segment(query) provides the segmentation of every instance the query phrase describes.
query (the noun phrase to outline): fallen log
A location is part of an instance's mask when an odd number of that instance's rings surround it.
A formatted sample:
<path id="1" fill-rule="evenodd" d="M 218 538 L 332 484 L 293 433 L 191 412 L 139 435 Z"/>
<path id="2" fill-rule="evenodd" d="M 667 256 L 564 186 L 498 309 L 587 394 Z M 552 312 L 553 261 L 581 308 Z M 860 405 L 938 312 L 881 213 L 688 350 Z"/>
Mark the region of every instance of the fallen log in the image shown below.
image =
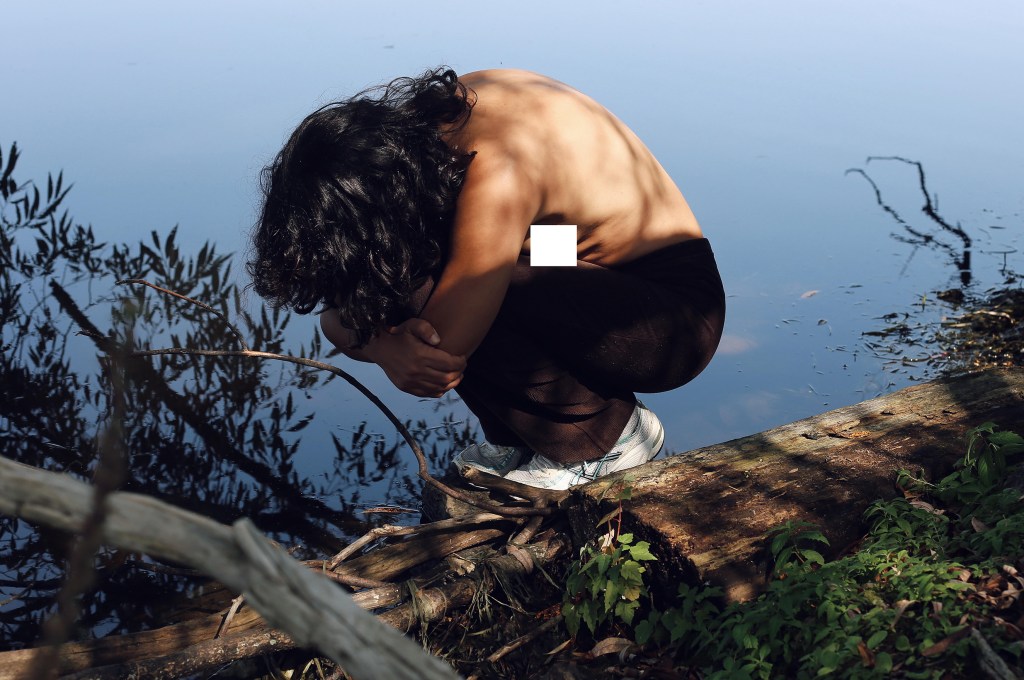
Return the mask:
<path id="1" fill-rule="evenodd" d="M 168 655 L 213 638 L 224 617 L 222 613 L 197 618 L 153 630 L 80 642 L 64 643 L 59 648 L 59 673 L 63 675 L 127 660 Z M 24 677 L 38 649 L 32 648 L 0 653 L 0 680 L 17 680 Z M 233 636 L 249 632 L 256 628 L 265 628 L 264 622 L 254 610 L 246 609 L 234 617 L 229 628 L 224 632 Z"/>
<path id="2" fill-rule="evenodd" d="M 650 542 L 659 561 L 651 565 L 660 583 L 707 582 L 723 587 L 730 601 L 753 598 L 765 584 L 769 554 L 763 537 L 770 530 L 788 520 L 804 520 L 818 525 L 830 541 L 833 556 L 863 535 L 862 513 L 874 500 L 895 496 L 895 476 L 900 469 L 923 470 L 929 479 L 937 479 L 965 454 L 964 434 L 971 428 L 991 420 L 1003 429 L 1024 432 L 1024 369 L 1013 368 L 933 381 L 736 440 L 691 451 L 602 479 L 573 491 L 568 509 L 576 540 L 586 540 L 595 534 L 595 522 L 614 508 L 613 496 L 627 484 L 633 492 L 624 505 L 623 528 Z"/>
<path id="3" fill-rule="evenodd" d="M 153 680 L 171 680 L 213 670 L 228 663 L 268 653 L 294 649 L 298 645 L 289 635 L 273 630 L 253 609 L 242 609 L 219 638 L 215 636 L 225 612 L 150 631 L 62 645 L 58 651 L 60 678 L 64 680 L 111 680 L 128 677 L 144 677 Z M 416 592 L 415 601 L 402 604 L 377 615 L 378 620 L 407 633 L 421 624 L 435 622 L 467 605 L 482 592 L 490 592 L 500 580 L 528 575 L 532 569 L 516 557 L 486 551 L 487 555 L 472 560 L 475 574 L 455 578 L 439 587 L 424 588 Z M 533 564 L 543 567 L 565 557 L 570 551 L 569 540 L 562 534 L 550 532 L 535 543 L 524 548 Z M 21 680 L 37 649 L 0 653 L 0 680 Z M 352 595 L 354 603 L 369 609 L 381 604 L 371 590 Z M 488 577 L 493 574 L 500 574 L 501 579 Z"/>
<path id="4" fill-rule="evenodd" d="M 118 491 L 106 497 L 107 513 L 102 527 L 104 543 L 193 566 L 246 596 L 247 601 L 273 625 L 288 633 L 301 646 L 317 648 L 344 668 L 354 677 L 456 678 L 451 668 L 427 654 L 413 641 L 401 635 L 357 606 L 340 588 L 278 550 L 244 518 L 229 527 L 148 497 Z M 27 466 L 0 457 L 0 513 L 72 532 L 79 531 L 92 503 L 93 488 L 71 477 Z"/>

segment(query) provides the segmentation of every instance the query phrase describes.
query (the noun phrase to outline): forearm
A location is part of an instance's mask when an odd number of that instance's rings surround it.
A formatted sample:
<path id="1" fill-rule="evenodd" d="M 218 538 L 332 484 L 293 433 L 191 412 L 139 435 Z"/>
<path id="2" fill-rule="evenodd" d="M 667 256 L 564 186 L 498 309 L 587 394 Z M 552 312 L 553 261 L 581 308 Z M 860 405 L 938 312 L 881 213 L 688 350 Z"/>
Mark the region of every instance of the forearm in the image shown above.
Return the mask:
<path id="1" fill-rule="evenodd" d="M 343 326 L 338 318 L 336 310 L 329 309 L 320 314 L 320 320 L 321 330 L 325 338 L 331 342 L 337 349 L 350 358 L 363 362 L 376 363 L 366 353 L 366 347 L 354 347 L 358 339 L 355 332 Z"/>

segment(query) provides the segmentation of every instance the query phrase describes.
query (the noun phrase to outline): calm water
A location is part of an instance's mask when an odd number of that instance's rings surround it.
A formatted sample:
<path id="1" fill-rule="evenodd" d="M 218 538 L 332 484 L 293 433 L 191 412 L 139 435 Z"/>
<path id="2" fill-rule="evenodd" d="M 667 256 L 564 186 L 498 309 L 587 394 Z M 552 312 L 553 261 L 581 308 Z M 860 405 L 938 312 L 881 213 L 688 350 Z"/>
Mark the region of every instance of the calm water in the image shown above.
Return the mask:
<path id="1" fill-rule="evenodd" d="M 519 2 L 505 9 L 454 2 L 420 3 L 180 3 L 155 9 L 128 2 L 20 3 L 4 10 L 5 101 L 0 108 L 0 147 L 17 141 L 24 153 L 17 176 L 41 178 L 60 168 L 75 185 L 65 205 L 104 242 L 132 242 L 177 225 L 182 253 L 193 253 L 209 238 L 223 251 L 244 252 L 257 198 L 256 176 L 297 122 L 316 106 L 379 82 L 445 62 L 460 72 L 503 65 L 545 72 L 591 94 L 636 130 L 682 188 L 715 248 L 729 297 L 727 332 L 719 354 L 702 376 L 678 391 L 644 398 L 666 424 L 669 449 L 676 452 L 737 437 L 897 389 L 924 373 L 873 353 L 861 333 L 881 327 L 886 313 L 910 311 L 923 323 L 951 312 L 933 293 L 959 284 L 959 275 L 944 252 L 893 239 L 906 231 L 877 204 L 871 185 L 848 168 L 865 169 L 895 209 L 915 227 L 932 232 L 914 168 L 895 161 L 864 161 L 869 155 L 898 155 L 922 162 L 941 215 L 973 235 L 973 282 L 978 289 L 1004 282 L 1004 254 L 1020 245 L 1024 135 L 1021 131 L 1024 10 L 1016 1 L 987 3 L 983 11 L 960 3 L 860 3 L 845 8 L 823 3 L 656 2 L 628 8 L 619 2 Z M 284 438 L 301 442 L 280 475 L 320 482 L 303 490 L 332 508 L 410 499 L 416 494 L 410 455 L 399 449 L 397 465 L 374 472 L 398 447 L 389 425 L 353 391 L 336 381 L 299 390 L 296 419 L 316 413 L 309 426 Z M 461 404 L 424 402 L 395 391 L 374 366 L 347 364 L 398 413 L 439 435 L 437 460 L 474 425 Z M 70 338 L 69 357 L 85 371 L 95 372 L 95 352 L 85 339 Z M 294 318 L 284 333 L 292 346 L 310 340 L 313 321 Z M 333 437 L 367 454 L 359 464 L 339 462 Z M 203 495 L 186 485 L 165 495 L 186 505 Z M 180 382 L 216 394 L 198 373 L 180 376 Z M 329 522 L 335 535 L 352 529 L 342 520 Z M 1005 256 L 1011 269 L 1022 269 L 1018 252 Z M 283 396 L 266 393 L 264 411 Z"/>

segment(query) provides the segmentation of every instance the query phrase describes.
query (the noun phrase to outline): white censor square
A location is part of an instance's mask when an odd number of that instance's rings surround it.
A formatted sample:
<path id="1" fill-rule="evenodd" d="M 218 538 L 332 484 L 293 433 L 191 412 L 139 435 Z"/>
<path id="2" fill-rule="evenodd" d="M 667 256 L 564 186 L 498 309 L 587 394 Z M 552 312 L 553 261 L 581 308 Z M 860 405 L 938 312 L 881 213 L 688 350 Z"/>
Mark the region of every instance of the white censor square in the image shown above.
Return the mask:
<path id="1" fill-rule="evenodd" d="M 576 266 L 577 260 L 577 225 L 530 225 L 530 266 Z"/>

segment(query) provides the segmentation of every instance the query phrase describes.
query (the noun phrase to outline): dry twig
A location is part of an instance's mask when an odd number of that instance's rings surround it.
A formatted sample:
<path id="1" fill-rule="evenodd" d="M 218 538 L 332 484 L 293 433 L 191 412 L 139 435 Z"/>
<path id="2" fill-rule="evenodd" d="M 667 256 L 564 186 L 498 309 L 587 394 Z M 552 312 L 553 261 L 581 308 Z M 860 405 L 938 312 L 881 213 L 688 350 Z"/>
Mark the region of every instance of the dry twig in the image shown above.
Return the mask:
<path id="1" fill-rule="evenodd" d="M 107 518 L 102 527 L 102 538 L 105 543 L 196 567 L 246 597 L 247 601 L 273 626 L 287 632 L 299 646 L 315 647 L 347 670 L 353 677 L 438 678 L 455 678 L 452 669 L 425 653 L 414 643 L 357 606 L 347 594 L 294 560 L 261 535 L 246 518 L 228 528 L 206 518 L 144 496 L 114 491 L 106 498 Z M 80 531 L 90 510 L 93 492 L 89 486 L 66 475 L 44 471 L 0 457 L 0 512 L 66 531 Z"/>
<path id="2" fill-rule="evenodd" d="M 418 464 L 418 476 L 425 482 L 451 497 L 486 511 L 506 516 L 520 516 L 551 515 L 555 511 L 550 507 L 507 507 L 483 501 L 461 491 L 450 487 L 432 476 L 424 452 L 405 426 L 375 394 L 347 372 L 333 365 L 311 359 L 248 349 L 238 350 L 225 350 L 178 348 L 164 348 L 131 352 L 132 357 L 142 357 L 166 355 L 191 356 L 230 356 L 276 360 L 326 371 L 340 377 L 354 387 L 381 411 L 398 431 L 414 453 Z M 204 309 L 210 309 L 205 305 L 191 298 L 160 287 L 143 280 L 135 279 L 119 282 L 145 285 L 164 293 L 172 295 Z M 238 334 L 237 328 L 227 323 Z"/>

